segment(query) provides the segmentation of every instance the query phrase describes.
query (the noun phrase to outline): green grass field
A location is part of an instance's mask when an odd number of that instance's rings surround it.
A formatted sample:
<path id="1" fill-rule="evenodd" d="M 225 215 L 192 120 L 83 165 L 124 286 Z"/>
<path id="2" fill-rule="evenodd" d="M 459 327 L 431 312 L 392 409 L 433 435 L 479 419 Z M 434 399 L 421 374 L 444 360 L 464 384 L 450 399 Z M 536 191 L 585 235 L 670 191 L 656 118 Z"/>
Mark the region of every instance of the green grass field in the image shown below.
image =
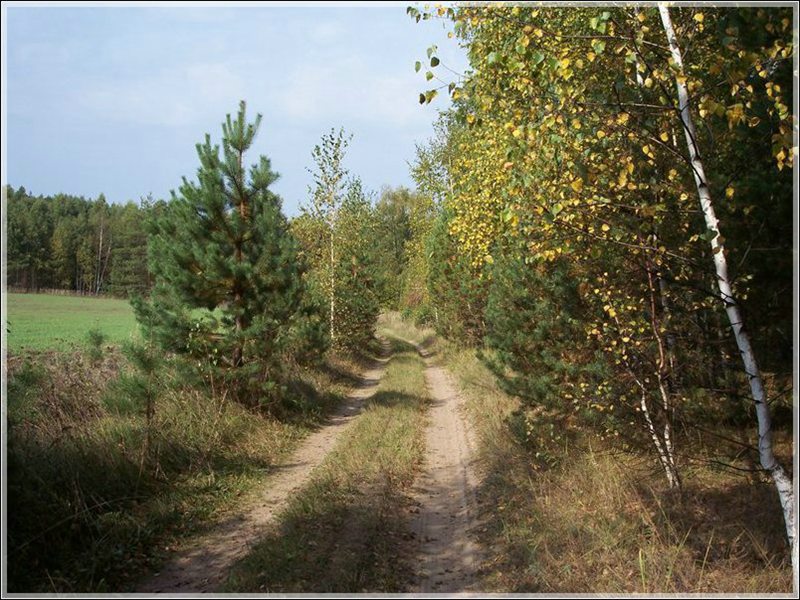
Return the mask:
<path id="1" fill-rule="evenodd" d="M 8 347 L 10 352 L 20 352 L 26 350 L 65 349 L 85 343 L 87 331 L 97 327 L 106 335 L 109 343 L 118 343 L 130 338 L 136 330 L 136 323 L 132 309 L 126 300 L 101 298 L 39 294 L 18 294 L 12 293 L 7 295 L 7 315 Z"/>

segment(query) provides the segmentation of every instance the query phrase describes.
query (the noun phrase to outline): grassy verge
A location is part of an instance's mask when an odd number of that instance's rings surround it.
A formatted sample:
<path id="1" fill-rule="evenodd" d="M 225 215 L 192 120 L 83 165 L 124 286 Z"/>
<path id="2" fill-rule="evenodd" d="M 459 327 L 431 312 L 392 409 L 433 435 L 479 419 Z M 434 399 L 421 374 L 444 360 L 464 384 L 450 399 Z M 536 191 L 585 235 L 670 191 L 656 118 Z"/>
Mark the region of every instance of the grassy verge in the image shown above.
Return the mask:
<path id="1" fill-rule="evenodd" d="M 80 352 L 33 355 L 9 359 L 7 467 L 8 498 L 8 590 L 14 592 L 99 592 L 123 590 L 143 573 L 157 567 L 168 550 L 189 535 L 202 532 L 233 507 L 315 426 L 356 379 L 357 363 L 332 359 L 323 369 L 297 369 L 285 416 L 279 420 L 185 388 L 167 387 L 157 404 L 150 455 L 142 462 L 146 423 L 141 411 L 125 402 L 113 384 L 126 362 L 113 348 L 100 363 L 93 362 Z"/>
<path id="2" fill-rule="evenodd" d="M 344 434 L 322 465 L 313 474 L 311 482 L 293 499 L 272 530 L 233 571 L 225 588 L 230 592 L 304 592 L 309 593 L 378 591 L 401 591 L 409 576 L 409 566 L 403 560 L 406 535 L 404 526 L 409 504 L 408 492 L 423 458 L 426 398 L 423 363 L 411 346 L 393 339 L 393 352 L 378 390 L 368 401 L 363 412 Z"/>
<path id="3" fill-rule="evenodd" d="M 43 294 L 23 294 L 11 293 L 7 295 L 8 342 L 10 351 L 17 353 L 23 350 L 41 350 L 46 349 L 65 350 L 76 344 L 82 343 L 87 331 L 91 329 L 100 329 L 110 343 L 118 343 L 130 339 L 137 328 L 132 308 L 127 300 L 78 296 L 63 296 Z"/>
<path id="4" fill-rule="evenodd" d="M 480 455 L 484 478 L 480 492 L 486 525 L 481 541 L 492 557 L 482 568 L 483 588 L 488 591 L 528 593 L 722 593 L 791 592 L 791 571 L 778 501 L 772 485 L 701 464 L 687 472 L 685 491 L 681 496 L 670 495 L 650 462 L 630 454 L 613 453 L 597 440 L 584 437 L 564 451 L 557 466 L 548 467 L 536 459 L 536 432 L 528 431 L 525 443 L 509 423 L 519 402 L 500 391 L 489 371 L 476 359 L 474 351 L 435 341 L 438 356 L 458 379 L 480 438 Z M 790 452 L 790 438 L 782 441 L 782 450 Z"/>

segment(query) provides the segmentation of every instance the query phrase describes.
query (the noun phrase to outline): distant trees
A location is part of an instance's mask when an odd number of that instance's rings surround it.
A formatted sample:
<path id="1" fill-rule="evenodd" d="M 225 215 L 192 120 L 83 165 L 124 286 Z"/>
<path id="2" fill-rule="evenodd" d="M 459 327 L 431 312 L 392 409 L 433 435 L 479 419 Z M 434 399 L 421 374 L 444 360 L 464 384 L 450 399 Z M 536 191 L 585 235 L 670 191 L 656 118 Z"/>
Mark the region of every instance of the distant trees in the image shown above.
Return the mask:
<path id="1" fill-rule="evenodd" d="M 30 195 L 23 186 L 17 189 L 7 186 L 5 190 L 7 201 L 8 229 L 8 285 L 33 291 L 44 288 L 53 288 L 93 295 L 107 293 L 123 296 L 148 290 L 150 282 L 146 267 L 146 233 L 144 226 L 147 216 L 158 205 L 150 200 L 140 203 L 108 204 L 102 194 L 95 200 L 61 194 L 50 197 Z"/>
<path id="2" fill-rule="evenodd" d="M 311 218 L 324 225 L 324 231 L 327 242 L 327 274 L 323 286 L 329 299 L 329 335 L 332 343 L 336 342 L 336 281 L 337 245 L 336 234 L 338 214 L 347 182 L 348 173 L 342 164 L 352 136 L 347 137 L 341 129 L 337 132 L 333 129 L 322 137 L 321 143 L 315 146 L 311 154 L 315 164 L 314 170 L 309 169 L 313 179 L 313 186 L 309 188 L 311 199 L 307 211 Z"/>
<path id="3" fill-rule="evenodd" d="M 312 155 L 315 165 L 311 172 L 314 184 L 309 189 L 310 201 L 301 214 L 291 222 L 292 231 L 300 243 L 302 255 L 308 262 L 310 269 L 306 277 L 309 287 L 325 295 L 330 343 L 335 347 L 347 350 L 360 350 L 373 335 L 382 302 L 387 296 L 386 288 L 388 277 L 383 269 L 385 257 L 390 254 L 391 238 L 381 234 L 381 222 L 372 200 L 358 177 L 350 176 L 344 165 L 345 152 L 351 138 L 342 131 L 331 130 L 313 150 Z"/>

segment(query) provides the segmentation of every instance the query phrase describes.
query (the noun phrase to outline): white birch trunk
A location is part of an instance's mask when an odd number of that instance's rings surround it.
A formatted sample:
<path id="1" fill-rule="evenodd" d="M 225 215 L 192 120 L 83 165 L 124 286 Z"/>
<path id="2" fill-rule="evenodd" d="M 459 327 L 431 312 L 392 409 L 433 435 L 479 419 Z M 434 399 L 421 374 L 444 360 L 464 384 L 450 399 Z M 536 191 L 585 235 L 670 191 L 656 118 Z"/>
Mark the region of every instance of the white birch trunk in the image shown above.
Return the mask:
<path id="1" fill-rule="evenodd" d="M 656 375 L 659 383 L 659 388 L 662 399 L 662 406 L 664 418 L 663 439 L 663 444 L 655 432 L 654 424 L 647 408 L 645 397 L 642 398 L 642 410 L 645 415 L 655 445 L 665 469 L 670 488 L 680 488 L 680 479 L 674 454 L 671 433 L 671 425 L 672 413 L 669 396 L 664 388 L 663 379 L 663 359 Z M 644 99 L 641 90 L 644 86 L 644 80 L 641 74 L 638 53 L 635 60 L 635 75 L 640 99 Z M 655 319 L 655 306 L 652 302 L 654 292 L 652 280 L 652 274 L 648 269 L 648 281 L 650 289 L 652 309 L 652 318 Z M 661 350 L 662 341 L 659 333 L 654 324 L 653 331 Z M 634 14 L 638 15 L 639 11 L 638 7 L 634 7 Z"/>
<path id="2" fill-rule="evenodd" d="M 688 152 L 702 210 L 707 228 L 716 234 L 711 244 L 720 297 L 724 305 L 749 381 L 758 421 L 758 445 L 760 462 L 763 469 L 770 473 L 777 490 L 783 510 L 795 581 L 797 580 L 797 548 L 794 515 L 794 495 L 792 481 L 774 456 L 772 444 L 771 417 L 759 369 L 749 337 L 744 327 L 741 311 L 732 291 L 724 249 L 703 164 L 697 144 L 696 132 L 689 108 L 688 91 L 685 84 L 676 78 L 680 115 L 688 148 Z M 682 55 L 676 39 L 668 7 L 659 3 L 659 10 L 673 60 L 683 73 Z"/>
<path id="3" fill-rule="evenodd" d="M 101 218 L 100 226 L 99 239 L 99 243 L 97 257 L 97 262 L 95 271 L 94 284 L 94 294 L 97 295 L 99 291 L 101 272 L 102 265 L 103 245 L 103 236 L 104 232 L 102 220 Z"/>

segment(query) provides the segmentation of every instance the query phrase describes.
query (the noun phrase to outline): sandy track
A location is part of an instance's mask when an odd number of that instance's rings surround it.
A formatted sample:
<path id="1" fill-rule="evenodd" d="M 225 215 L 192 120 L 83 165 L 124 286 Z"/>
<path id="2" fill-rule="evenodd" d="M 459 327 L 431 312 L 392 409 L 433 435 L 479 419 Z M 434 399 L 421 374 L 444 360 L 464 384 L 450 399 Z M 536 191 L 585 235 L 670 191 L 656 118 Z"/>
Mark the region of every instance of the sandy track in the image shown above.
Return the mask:
<path id="1" fill-rule="evenodd" d="M 431 400 L 430 423 L 426 432 L 427 450 L 423 473 L 416 482 L 413 494 L 419 509 L 412 519 L 411 527 L 417 542 L 417 578 L 409 592 L 426 593 L 447 593 L 473 591 L 477 583 L 476 570 L 480 561 L 480 551 L 470 532 L 477 526 L 477 480 L 474 467 L 474 441 L 464 416 L 464 400 L 457 392 L 444 368 L 434 364 L 424 350 L 416 346 L 426 363 L 425 374 Z"/>
<path id="2" fill-rule="evenodd" d="M 272 520 L 286 505 L 293 492 L 307 482 L 314 468 L 322 462 L 344 430 L 361 411 L 365 400 L 374 393 L 389 358 L 384 358 L 362 375 L 362 381 L 322 428 L 310 435 L 292 455 L 288 457 L 264 483 L 263 488 L 245 508 L 216 525 L 210 533 L 193 540 L 158 573 L 142 583 L 135 591 L 146 593 L 162 592 L 167 593 L 214 592 L 224 582 L 233 563 L 246 555 L 248 551 L 259 539 Z"/>

